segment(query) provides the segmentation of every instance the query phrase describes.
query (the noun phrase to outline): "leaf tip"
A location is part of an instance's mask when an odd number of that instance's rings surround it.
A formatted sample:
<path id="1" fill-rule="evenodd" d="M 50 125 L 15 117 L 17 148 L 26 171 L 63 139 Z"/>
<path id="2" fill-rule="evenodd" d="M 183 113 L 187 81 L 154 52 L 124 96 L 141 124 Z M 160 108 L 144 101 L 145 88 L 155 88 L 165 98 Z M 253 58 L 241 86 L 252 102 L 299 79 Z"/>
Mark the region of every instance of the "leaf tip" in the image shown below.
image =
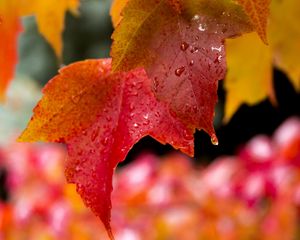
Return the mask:
<path id="1" fill-rule="evenodd" d="M 213 145 L 218 146 L 219 144 L 218 138 L 217 137 L 215 133 L 214 132 L 211 136 L 211 141 Z"/>
<path id="2" fill-rule="evenodd" d="M 262 33 L 257 32 L 258 35 L 262 41 L 266 46 L 269 46 L 268 38 L 266 32 Z"/>
<path id="3" fill-rule="evenodd" d="M 27 129 L 25 129 L 16 140 L 18 142 L 31 142 L 35 141 L 30 137 L 30 133 L 29 135 Z"/>
<path id="4" fill-rule="evenodd" d="M 110 240 L 115 240 L 111 227 L 109 226 L 110 227 L 106 227 L 106 229 L 108 236 Z"/>

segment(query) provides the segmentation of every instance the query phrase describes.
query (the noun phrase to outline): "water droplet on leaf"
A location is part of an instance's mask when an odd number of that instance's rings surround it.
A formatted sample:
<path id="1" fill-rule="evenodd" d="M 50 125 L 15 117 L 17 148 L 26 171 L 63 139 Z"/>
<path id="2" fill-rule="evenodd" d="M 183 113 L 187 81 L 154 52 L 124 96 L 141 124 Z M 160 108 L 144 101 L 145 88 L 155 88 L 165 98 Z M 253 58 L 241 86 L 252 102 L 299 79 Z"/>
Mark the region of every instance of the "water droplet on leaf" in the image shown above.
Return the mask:
<path id="1" fill-rule="evenodd" d="M 176 69 L 175 71 L 175 75 L 179 77 L 179 75 L 180 77 L 185 70 L 185 67 L 183 66 L 181 67 Z"/>
<path id="2" fill-rule="evenodd" d="M 211 137 L 211 140 L 212 144 L 217 146 L 219 143 L 216 135 L 214 133 Z"/>
<path id="3" fill-rule="evenodd" d="M 182 42 L 181 47 L 180 45 L 180 49 L 183 51 L 186 51 L 189 46 L 189 44 L 185 42 Z"/>
<path id="4" fill-rule="evenodd" d="M 133 103 L 130 103 L 129 107 L 131 111 L 135 109 L 135 107 Z"/>
<path id="5" fill-rule="evenodd" d="M 199 31 L 203 32 L 206 31 L 207 26 L 205 25 L 207 24 L 200 23 L 198 27 Z"/>
<path id="6" fill-rule="evenodd" d="M 185 140 L 190 141 L 194 139 L 192 134 L 191 136 L 187 130 L 184 130 L 183 132 L 183 136 Z"/>
<path id="7" fill-rule="evenodd" d="M 98 129 L 94 131 L 93 132 L 91 136 L 91 140 L 94 141 L 95 141 L 99 133 Z"/>
<path id="8" fill-rule="evenodd" d="M 211 47 L 211 48 L 212 51 L 216 51 L 221 52 L 222 50 L 222 46 L 218 47 L 213 47 L 215 46 Z"/>
<path id="9" fill-rule="evenodd" d="M 193 47 L 191 50 L 191 53 L 196 53 L 200 50 L 196 47 Z"/>
<path id="10" fill-rule="evenodd" d="M 82 135 L 87 135 L 87 133 L 84 129 L 82 132 Z"/>
<path id="11" fill-rule="evenodd" d="M 104 137 L 106 138 L 102 138 L 101 142 L 105 147 L 108 143 L 108 137 Z"/>
<path id="12" fill-rule="evenodd" d="M 200 19 L 200 16 L 197 14 L 193 16 L 192 21 L 196 21 Z"/>

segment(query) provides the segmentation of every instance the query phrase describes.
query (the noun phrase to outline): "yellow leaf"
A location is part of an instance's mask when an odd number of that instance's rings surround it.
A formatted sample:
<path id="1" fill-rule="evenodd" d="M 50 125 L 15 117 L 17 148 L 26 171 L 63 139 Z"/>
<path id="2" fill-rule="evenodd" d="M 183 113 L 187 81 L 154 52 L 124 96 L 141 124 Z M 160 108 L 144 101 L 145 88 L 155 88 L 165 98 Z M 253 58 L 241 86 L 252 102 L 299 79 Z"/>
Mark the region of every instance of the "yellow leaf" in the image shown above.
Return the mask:
<path id="1" fill-rule="evenodd" d="M 248 15 L 249 16 L 256 31 L 265 44 L 266 42 L 267 44 L 267 25 L 269 14 L 269 6 L 271 2 L 271 0 L 236 0 L 236 2 L 240 4 Z"/>
<path id="2" fill-rule="evenodd" d="M 153 61 L 153 57 L 150 53 L 147 47 L 150 45 L 152 39 L 152 35 L 165 24 L 172 21 L 177 15 L 175 11 L 170 10 L 170 6 L 167 0 L 147 0 L 147 2 L 139 0 L 129 0 L 123 11 L 124 17 L 121 22 L 115 30 L 112 36 L 114 41 L 112 47 L 111 53 L 112 59 L 112 71 L 127 71 L 137 67 L 146 66 L 148 63 Z"/>
<path id="3" fill-rule="evenodd" d="M 61 59 L 62 51 L 62 39 L 61 35 L 64 29 L 64 24 L 65 12 L 69 10 L 76 15 L 79 4 L 79 0 L 61 0 L 57 1 L 53 0 L 21 0 L 19 7 L 21 15 L 30 15 L 34 14 L 36 17 L 38 28 L 40 32 L 51 45 L 53 48 L 57 56 Z"/>
<path id="4" fill-rule="evenodd" d="M 300 21 L 300 1 L 296 0 L 273 0 L 271 6 L 270 22 L 268 31 L 270 47 L 264 46 L 252 35 L 252 40 L 248 37 L 244 36 L 239 39 L 229 40 L 227 42 L 228 74 L 225 80 L 225 87 L 227 91 L 227 98 L 225 108 L 225 116 L 224 120 L 228 121 L 241 104 L 245 103 L 251 105 L 255 104 L 268 96 L 274 102 L 276 102 L 271 86 L 272 68 L 272 63 L 287 74 L 297 91 L 300 91 L 300 66 L 299 62 L 300 42 L 300 29 L 298 25 Z"/>
<path id="5" fill-rule="evenodd" d="M 294 86 L 297 91 L 300 91 L 300 66 L 299 62 L 300 46 L 300 29 L 299 25 L 300 21 L 300 0 L 273 0 L 271 7 L 271 15 L 270 34 L 269 32 L 270 40 L 270 44 L 273 50 L 274 58 L 275 65 L 286 73 L 290 79 Z"/>
<path id="6" fill-rule="evenodd" d="M 123 9 L 126 5 L 128 1 L 129 0 L 114 0 L 113 2 L 110 10 L 110 14 L 112 18 L 112 22 L 114 27 L 116 27 L 119 23 L 120 22 L 122 17 L 121 14 Z"/>
<path id="7" fill-rule="evenodd" d="M 241 104 L 245 103 L 249 105 L 253 105 L 269 96 L 272 98 L 272 59 L 271 48 L 262 43 L 255 33 L 250 33 L 236 39 L 230 39 L 226 40 L 227 54 L 228 72 L 225 81 L 225 88 L 227 92 L 225 111 L 225 116 L 224 120 L 225 122 L 229 121 L 232 116 L 240 106 Z"/>

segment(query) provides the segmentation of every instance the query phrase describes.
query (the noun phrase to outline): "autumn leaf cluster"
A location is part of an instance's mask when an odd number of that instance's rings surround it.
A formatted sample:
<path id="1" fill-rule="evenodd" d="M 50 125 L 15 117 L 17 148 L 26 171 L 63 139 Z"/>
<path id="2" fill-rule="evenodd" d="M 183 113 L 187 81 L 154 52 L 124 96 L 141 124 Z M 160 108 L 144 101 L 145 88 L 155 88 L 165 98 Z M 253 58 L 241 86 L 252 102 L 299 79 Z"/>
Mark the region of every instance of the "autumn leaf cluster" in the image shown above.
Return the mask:
<path id="1" fill-rule="evenodd" d="M 115 28 L 112 38 L 111 59 L 88 60 L 72 64 L 60 70 L 59 74 L 48 82 L 43 91 L 44 95 L 34 110 L 34 114 L 27 128 L 20 137 L 20 141 L 44 141 L 65 143 L 68 148 L 66 175 L 68 182 L 76 184 L 78 191 L 85 203 L 103 222 L 111 238 L 110 218 L 112 183 L 113 172 L 119 162 L 123 161 L 129 151 L 137 141 L 148 135 L 164 144 L 168 143 L 183 152 L 192 156 L 194 152 L 193 135 L 197 129 L 206 131 L 210 136 L 213 144 L 218 145 L 218 140 L 213 127 L 214 108 L 217 101 L 218 80 L 224 79 L 227 96 L 224 119 L 228 121 L 242 103 L 254 104 L 267 97 L 275 101 L 272 86 L 272 69 L 273 63 L 286 73 L 299 91 L 300 70 L 296 63 L 299 46 L 299 30 L 297 23 L 299 4 L 297 0 L 170 0 L 114 0 L 111 10 L 112 20 Z M 20 30 L 19 17 L 35 13 L 40 31 L 53 47 L 57 57 L 61 59 L 62 44 L 60 39 L 65 11 L 70 10 L 76 13 L 79 4 L 79 0 L 65 0 L 55 4 L 49 0 L 37 1 L 17 1 L 1 0 L 0 5 L 1 22 L 0 27 L 0 85 L 2 94 L 12 76 L 16 58 L 16 41 Z M 290 12 L 283 17 L 281 11 Z"/>

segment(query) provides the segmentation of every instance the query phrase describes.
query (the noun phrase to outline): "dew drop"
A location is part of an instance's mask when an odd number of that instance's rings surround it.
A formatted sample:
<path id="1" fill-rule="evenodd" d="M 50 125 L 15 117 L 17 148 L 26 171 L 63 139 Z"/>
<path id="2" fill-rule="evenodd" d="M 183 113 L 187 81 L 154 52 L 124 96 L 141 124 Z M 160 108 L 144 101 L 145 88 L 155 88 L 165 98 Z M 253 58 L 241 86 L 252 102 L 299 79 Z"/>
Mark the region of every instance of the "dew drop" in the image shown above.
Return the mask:
<path id="1" fill-rule="evenodd" d="M 221 52 L 222 50 L 222 46 L 218 47 L 211 47 L 212 52 L 213 51 L 216 51 Z"/>
<path id="2" fill-rule="evenodd" d="M 193 135 L 192 135 L 186 130 L 183 131 L 183 136 L 185 140 L 190 141 L 194 139 Z"/>
<path id="3" fill-rule="evenodd" d="M 123 153 L 127 150 L 125 148 L 121 148 L 121 152 Z"/>
<path id="4" fill-rule="evenodd" d="M 230 17 L 232 15 L 228 12 L 223 11 L 222 14 L 224 16 Z"/>
<path id="5" fill-rule="evenodd" d="M 97 137 L 99 134 L 98 128 L 97 130 L 93 131 L 92 135 L 91 136 L 91 140 L 94 141 L 95 141 Z"/>
<path id="6" fill-rule="evenodd" d="M 81 167 L 80 166 L 76 166 L 75 169 L 76 173 L 77 172 L 81 171 Z"/>
<path id="7" fill-rule="evenodd" d="M 135 90 L 133 91 L 132 91 L 131 95 L 133 96 L 137 96 L 138 94 L 139 93 Z"/>
<path id="8" fill-rule="evenodd" d="M 87 133 L 84 129 L 82 132 L 82 135 L 87 135 Z"/>
<path id="9" fill-rule="evenodd" d="M 147 119 L 145 119 L 143 123 L 143 125 L 149 125 L 150 121 Z"/>
<path id="10" fill-rule="evenodd" d="M 90 155 L 91 154 L 94 154 L 96 152 L 94 151 L 96 150 L 93 149 L 89 150 Z"/>
<path id="11" fill-rule="evenodd" d="M 220 54 L 219 57 L 218 55 L 214 61 L 214 63 L 220 63 L 222 59 L 222 56 Z"/>
<path id="12" fill-rule="evenodd" d="M 175 71 L 175 75 L 179 77 L 179 75 L 180 77 L 185 70 L 185 67 L 183 66 L 181 67 L 176 69 Z"/>
<path id="13" fill-rule="evenodd" d="M 192 59 L 189 63 L 189 66 L 193 66 L 194 65 L 194 61 Z"/>
<path id="14" fill-rule="evenodd" d="M 200 50 L 196 47 L 193 47 L 191 50 L 191 53 L 196 53 Z"/>
<path id="15" fill-rule="evenodd" d="M 207 24 L 204 24 L 200 23 L 198 27 L 199 31 L 203 32 L 206 31 L 207 26 L 205 25 Z"/>
<path id="16" fill-rule="evenodd" d="M 130 103 L 129 108 L 131 111 L 135 109 L 135 107 L 133 103 Z"/>
<path id="17" fill-rule="evenodd" d="M 136 129 L 137 127 L 138 129 L 139 125 L 138 123 L 134 123 L 133 125 Z"/>
<path id="18" fill-rule="evenodd" d="M 217 146 L 219 143 L 216 135 L 214 133 L 211 137 L 211 140 L 212 144 Z"/>
<path id="19" fill-rule="evenodd" d="M 180 49 L 183 51 L 186 51 L 189 46 L 189 44 L 185 42 L 182 42 L 181 47 L 180 45 Z"/>
<path id="20" fill-rule="evenodd" d="M 105 146 L 108 144 L 108 137 L 103 138 L 101 139 L 101 143 Z"/>
<path id="21" fill-rule="evenodd" d="M 196 21 L 200 19 L 200 16 L 197 14 L 193 16 L 192 21 Z"/>

